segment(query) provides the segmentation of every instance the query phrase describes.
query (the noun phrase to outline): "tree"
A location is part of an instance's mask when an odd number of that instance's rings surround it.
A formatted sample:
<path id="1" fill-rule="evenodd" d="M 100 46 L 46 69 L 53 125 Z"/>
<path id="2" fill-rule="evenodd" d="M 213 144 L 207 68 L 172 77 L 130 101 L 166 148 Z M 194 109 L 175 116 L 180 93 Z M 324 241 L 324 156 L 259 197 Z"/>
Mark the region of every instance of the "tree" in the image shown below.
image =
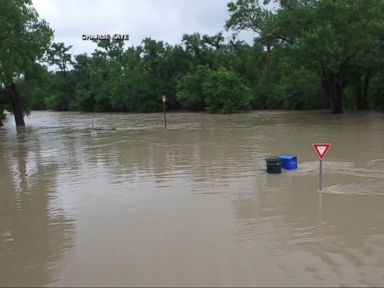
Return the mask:
<path id="1" fill-rule="evenodd" d="M 230 113 L 241 110 L 250 110 L 251 108 L 250 104 L 251 100 L 250 90 L 243 83 L 241 78 L 233 72 L 224 68 L 221 68 L 216 71 L 211 71 L 203 84 L 203 93 L 207 111 L 214 113 Z"/>
<path id="2" fill-rule="evenodd" d="M 72 55 L 68 53 L 72 46 L 66 47 L 64 43 L 53 43 L 49 49 L 47 53 L 46 59 L 49 65 L 58 67 L 60 69 L 53 73 L 51 79 L 51 91 L 50 96 L 46 100 L 48 108 L 58 111 L 67 111 L 73 95 L 73 88 L 71 84 L 72 77 L 68 77 L 68 66 L 73 64 Z"/>
<path id="3" fill-rule="evenodd" d="M 48 51 L 47 60 L 49 61 L 47 61 L 49 65 L 56 65 L 62 73 L 65 78 L 68 65 L 74 64 L 73 63 L 71 54 L 67 52 L 73 47 L 71 45 L 67 47 L 66 47 L 64 43 L 60 42 L 61 43 L 53 43 Z"/>
<path id="4" fill-rule="evenodd" d="M 324 91 L 329 99 L 330 106 L 332 113 L 343 113 L 343 96 L 345 88 L 351 84 L 352 75 L 361 68 L 362 59 L 372 52 L 373 46 L 377 45 L 382 46 L 382 28 L 384 17 L 384 2 L 380 0 L 367 1 L 363 0 L 323 0 L 319 1 L 315 0 L 276 1 L 280 4 L 277 10 L 273 13 L 266 8 L 258 0 L 238 0 L 227 5 L 231 17 L 226 23 L 226 28 L 236 30 L 251 29 L 256 32 L 263 43 L 268 43 L 271 49 L 284 49 L 286 57 L 291 57 L 296 64 L 293 68 L 298 69 L 304 67 L 317 73 Z"/>
<path id="5" fill-rule="evenodd" d="M 40 60 L 48 49 L 52 36 L 52 31 L 44 20 L 40 20 L 30 0 L 12 0 L 8 1 L 2 1 L 0 12 L 0 27 L 3 27 L 0 31 L 0 84 L 6 87 L 9 93 L 9 97 L 17 126 L 24 126 L 23 112 L 25 108 L 22 104 L 19 94 L 16 87 L 15 80 L 21 77 L 31 69 L 36 61 Z"/>
<path id="6" fill-rule="evenodd" d="M 113 103 L 116 96 L 116 91 L 119 91 L 123 72 L 123 64 L 124 40 L 113 40 L 107 39 L 105 40 L 96 40 L 98 47 L 103 50 L 96 50 L 93 54 L 92 60 L 91 62 L 90 77 L 89 76 L 91 94 L 94 95 L 95 103 L 95 111 L 102 112 L 111 111 L 113 107 Z M 121 111 L 120 108 L 115 111 Z M 115 107 L 119 107 L 116 104 Z"/>
<path id="7" fill-rule="evenodd" d="M 18 80 L 15 84 L 18 86 L 24 107 L 28 108 L 27 113 L 31 110 L 43 110 L 47 109 L 47 107 L 45 99 L 50 96 L 53 92 L 51 88 L 54 75 L 48 71 L 47 67 L 43 65 L 35 64 L 33 68 L 25 74 L 23 78 Z"/>
<path id="8" fill-rule="evenodd" d="M 177 92 L 176 96 L 178 101 L 182 106 L 184 108 L 194 110 L 203 110 L 204 106 L 205 106 L 203 90 L 203 84 L 207 77 L 210 70 L 205 66 L 199 66 L 196 71 L 196 72 L 191 74 L 187 74 L 181 77 L 177 82 Z"/>
<path id="9" fill-rule="evenodd" d="M 119 61 L 121 63 L 124 50 L 124 40 L 118 39 L 104 39 L 102 40 L 94 40 L 94 41 L 101 50 L 96 49 L 94 53 L 94 55 L 102 56 L 109 59 L 115 59 Z"/>
<path id="10" fill-rule="evenodd" d="M 95 101 L 94 96 L 90 92 L 89 84 L 90 80 L 91 63 L 91 59 L 85 54 L 82 54 L 75 56 L 74 69 L 73 73 L 74 85 L 74 97 L 71 101 L 68 106 L 69 110 L 77 110 L 89 112 L 94 111 Z"/>

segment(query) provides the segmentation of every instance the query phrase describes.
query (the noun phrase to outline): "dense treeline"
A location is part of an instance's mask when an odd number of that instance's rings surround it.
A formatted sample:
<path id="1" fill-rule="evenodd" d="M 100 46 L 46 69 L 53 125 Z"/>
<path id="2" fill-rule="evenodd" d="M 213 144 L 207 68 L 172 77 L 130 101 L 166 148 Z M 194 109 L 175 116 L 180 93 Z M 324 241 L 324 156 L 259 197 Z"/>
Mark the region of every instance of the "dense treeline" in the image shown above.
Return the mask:
<path id="1" fill-rule="evenodd" d="M 94 111 L 155 112 L 161 109 L 161 95 L 166 95 L 168 109 L 177 110 L 208 111 L 214 113 L 228 113 L 253 109 L 329 109 L 334 113 L 342 113 L 344 108 L 384 110 L 384 2 L 380 0 L 282 0 L 278 1 L 238 0 L 228 4 L 229 17 L 225 24 L 227 31 L 251 30 L 255 32 L 255 39 L 251 44 L 240 41 L 234 36 L 226 40 L 221 32 L 214 36 L 196 34 L 183 35 L 180 44 L 173 45 L 147 38 L 139 46 L 129 46 L 129 42 L 105 40 L 98 41 L 96 50 L 90 55 L 71 55 L 71 47 L 66 47 L 64 43 L 54 43 L 48 49 L 45 42 L 37 43 L 36 60 L 41 58 L 41 50 L 46 50 L 44 61 L 27 63 L 20 69 L 4 66 L 6 54 L 0 54 L 0 69 L 9 68 L 7 81 L 2 81 L 3 95 L 13 91 L 7 87 L 17 87 L 22 96 L 23 110 L 50 109 L 57 111 Z M 50 31 L 45 22 L 39 22 L 42 26 L 41 38 L 50 39 Z M 5 97 L 0 97 L 0 106 L 15 110 L 13 103 L 7 104 Z M 56 72 L 49 72 L 48 66 L 56 66 Z M 11 0 L 20 5 L 29 1 Z"/>
<path id="2" fill-rule="evenodd" d="M 76 55 L 72 63 L 68 48 L 62 43 L 57 44 L 48 56 L 49 62 L 58 66 L 59 70 L 53 74 L 42 70 L 32 77 L 21 80 L 19 84 L 22 94 L 31 100 L 32 109 L 51 109 L 59 111 L 75 110 L 104 112 L 108 111 L 155 112 L 161 109 L 160 95 L 166 95 L 168 109 L 206 110 L 212 112 L 228 113 L 236 111 L 267 107 L 268 103 L 265 102 L 267 90 L 261 91 L 264 71 L 266 64 L 266 56 L 261 45 L 256 43 L 252 46 L 234 39 L 226 42 L 221 33 L 213 36 L 196 34 L 184 35 L 180 44 L 174 46 L 148 38 L 143 40 L 142 45 L 125 48 L 124 41 L 101 40 L 97 42 L 98 47 L 92 55 Z M 35 75 L 41 75 L 37 82 Z M 64 56 L 69 61 L 62 61 Z M 70 71 L 69 66 L 73 67 Z"/>

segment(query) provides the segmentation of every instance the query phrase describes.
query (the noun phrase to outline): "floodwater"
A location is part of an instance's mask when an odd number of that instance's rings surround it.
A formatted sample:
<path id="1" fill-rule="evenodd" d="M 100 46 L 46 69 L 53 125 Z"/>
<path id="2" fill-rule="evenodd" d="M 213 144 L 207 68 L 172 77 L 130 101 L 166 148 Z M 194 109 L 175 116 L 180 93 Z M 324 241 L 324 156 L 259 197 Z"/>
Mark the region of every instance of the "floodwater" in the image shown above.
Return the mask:
<path id="1" fill-rule="evenodd" d="M 0 286 L 292 286 L 384 286 L 384 114 L 366 113 L 331 115 L 326 112 L 295 112 L 265 111 L 233 115 L 212 115 L 200 113 L 168 113 L 168 130 L 163 129 L 162 114 L 98 114 L 35 112 L 26 118 L 27 128 L 16 129 L 10 117 L 0 131 Z M 266 174 L 264 157 L 292 152 L 298 156 L 299 168 L 276 175 Z M 311 146 L 315 142 L 331 142 L 332 147 L 324 163 L 324 189 L 321 194 L 317 191 L 319 163 Z"/>

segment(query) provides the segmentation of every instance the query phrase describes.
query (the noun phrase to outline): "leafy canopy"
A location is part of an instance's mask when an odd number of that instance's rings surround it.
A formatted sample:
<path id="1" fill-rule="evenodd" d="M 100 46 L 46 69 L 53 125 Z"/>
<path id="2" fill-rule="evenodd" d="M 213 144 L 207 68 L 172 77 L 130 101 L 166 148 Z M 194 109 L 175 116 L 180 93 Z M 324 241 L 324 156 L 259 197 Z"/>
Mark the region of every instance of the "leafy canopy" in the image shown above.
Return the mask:
<path id="1" fill-rule="evenodd" d="M 49 47 L 53 33 L 45 21 L 39 19 L 36 11 L 32 6 L 32 0 L 10 0 L 8 1 L 2 1 L 0 12 L 0 46 L 0 83 L 4 85 L 9 85 L 15 78 L 27 72 L 33 67 L 36 62 L 41 59 Z"/>

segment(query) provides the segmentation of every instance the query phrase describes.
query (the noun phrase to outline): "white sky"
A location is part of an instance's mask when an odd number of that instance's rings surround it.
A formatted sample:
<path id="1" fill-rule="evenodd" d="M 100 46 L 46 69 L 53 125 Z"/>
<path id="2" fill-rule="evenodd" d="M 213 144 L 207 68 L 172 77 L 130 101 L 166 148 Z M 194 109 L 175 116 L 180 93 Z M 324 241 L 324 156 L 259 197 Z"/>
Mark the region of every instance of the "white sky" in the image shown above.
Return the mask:
<path id="1" fill-rule="evenodd" d="M 224 30 L 225 21 L 228 17 L 226 4 L 231 0 L 33 0 L 33 4 L 40 17 L 46 20 L 54 31 L 55 42 L 63 42 L 67 45 L 73 45 L 71 52 L 76 55 L 84 52 L 92 53 L 97 45 L 91 41 L 82 40 L 82 34 L 129 34 L 130 39 L 126 46 L 137 45 L 146 37 L 164 41 L 170 44 L 179 44 L 183 34 L 190 34 L 196 32 L 203 34 L 213 35 Z M 254 36 L 250 33 L 243 32 L 239 35 L 242 40 L 251 41 Z M 231 33 L 225 33 L 228 37 Z"/>

